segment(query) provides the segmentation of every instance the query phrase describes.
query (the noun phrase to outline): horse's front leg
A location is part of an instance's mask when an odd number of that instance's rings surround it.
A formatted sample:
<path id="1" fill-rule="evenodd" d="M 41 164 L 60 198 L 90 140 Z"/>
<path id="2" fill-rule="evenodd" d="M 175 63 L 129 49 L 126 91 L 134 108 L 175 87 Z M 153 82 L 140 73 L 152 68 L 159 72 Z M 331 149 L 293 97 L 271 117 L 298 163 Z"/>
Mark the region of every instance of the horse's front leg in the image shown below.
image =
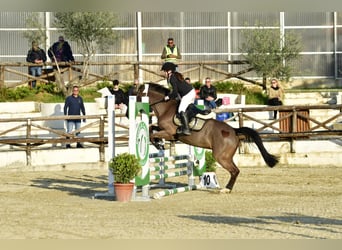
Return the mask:
<path id="1" fill-rule="evenodd" d="M 162 130 L 158 127 L 151 127 L 150 130 L 150 140 L 153 145 L 159 150 L 165 150 L 164 143 L 165 145 L 164 140 L 174 140 L 173 136 L 172 136 L 164 130 Z"/>

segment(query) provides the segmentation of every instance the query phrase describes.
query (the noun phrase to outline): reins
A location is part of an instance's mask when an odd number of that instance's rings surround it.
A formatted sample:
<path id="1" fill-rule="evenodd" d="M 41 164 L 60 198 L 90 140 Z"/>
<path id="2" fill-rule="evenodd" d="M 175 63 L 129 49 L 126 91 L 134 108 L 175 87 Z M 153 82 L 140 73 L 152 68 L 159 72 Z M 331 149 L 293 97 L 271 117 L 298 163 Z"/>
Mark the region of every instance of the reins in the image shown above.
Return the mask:
<path id="1" fill-rule="evenodd" d="M 159 103 L 164 102 L 164 99 L 162 99 L 160 100 L 155 102 L 149 105 L 151 106 L 155 105 Z"/>

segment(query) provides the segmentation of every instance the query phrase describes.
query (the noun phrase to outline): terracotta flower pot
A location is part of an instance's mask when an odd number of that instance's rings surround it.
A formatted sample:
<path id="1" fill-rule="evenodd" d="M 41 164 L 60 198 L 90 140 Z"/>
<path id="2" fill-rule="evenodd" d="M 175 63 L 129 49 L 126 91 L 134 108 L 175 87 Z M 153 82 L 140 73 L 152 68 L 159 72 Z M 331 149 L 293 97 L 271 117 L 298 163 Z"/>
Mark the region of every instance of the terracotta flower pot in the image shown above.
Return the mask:
<path id="1" fill-rule="evenodd" d="M 134 183 L 129 183 L 125 184 L 119 183 L 114 183 L 115 200 L 118 201 L 123 202 L 127 202 L 131 201 L 134 185 Z"/>

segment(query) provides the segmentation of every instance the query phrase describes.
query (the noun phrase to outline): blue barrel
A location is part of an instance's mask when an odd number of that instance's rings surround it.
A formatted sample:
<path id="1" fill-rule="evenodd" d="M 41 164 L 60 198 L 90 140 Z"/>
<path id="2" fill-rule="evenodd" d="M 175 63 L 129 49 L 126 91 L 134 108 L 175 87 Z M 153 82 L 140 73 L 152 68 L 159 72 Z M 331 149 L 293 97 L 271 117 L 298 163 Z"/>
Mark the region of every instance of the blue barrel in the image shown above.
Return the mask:
<path id="1" fill-rule="evenodd" d="M 223 121 L 229 118 L 230 116 L 229 112 L 223 112 L 225 113 L 220 113 L 216 114 L 216 120 L 221 121 Z"/>

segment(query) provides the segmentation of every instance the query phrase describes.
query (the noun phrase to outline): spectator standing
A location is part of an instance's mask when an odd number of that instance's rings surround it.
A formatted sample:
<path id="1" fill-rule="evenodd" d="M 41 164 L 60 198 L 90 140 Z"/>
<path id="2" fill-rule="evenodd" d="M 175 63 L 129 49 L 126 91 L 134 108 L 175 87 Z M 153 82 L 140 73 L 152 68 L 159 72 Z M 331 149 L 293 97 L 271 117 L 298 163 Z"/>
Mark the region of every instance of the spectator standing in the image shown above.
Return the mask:
<path id="1" fill-rule="evenodd" d="M 86 113 L 84 103 L 82 98 L 79 94 L 79 88 L 78 86 L 74 86 L 72 92 L 72 94 L 66 98 L 64 108 L 64 115 L 69 115 L 67 116 L 76 115 L 81 115 L 81 113 L 86 116 Z M 67 133 L 71 133 L 71 131 L 80 129 L 81 125 L 81 119 L 69 119 L 71 120 L 67 120 Z M 82 144 L 78 142 L 76 146 L 78 148 L 83 148 Z M 71 148 L 70 144 L 66 144 L 66 148 Z M 77 134 L 76 132 L 76 136 L 80 135 L 79 131 Z M 86 122 L 86 119 L 83 119 L 83 122 Z"/>
<path id="2" fill-rule="evenodd" d="M 276 106 L 283 105 L 284 95 L 284 91 L 277 79 L 274 79 L 274 77 L 271 81 L 271 85 L 268 92 L 268 105 L 272 106 Z M 277 117 L 277 110 L 274 110 L 273 115 L 273 119 L 276 119 Z"/>
<path id="3" fill-rule="evenodd" d="M 128 93 L 128 97 L 133 95 L 134 93 L 134 91 L 139 84 L 139 80 L 137 79 L 135 79 L 132 86 L 129 88 Z"/>
<path id="4" fill-rule="evenodd" d="M 200 98 L 204 100 L 204 104 L 207 109 L 212 110 L 210 109 L 215 109 L 217 106 L 215 101 L 217 98 L 217 91 L 215 87 L 211 84 L 211 80 L 210 77 L 206 77 L 205 81 L 205 85 L 203 85 L 200 89 Z"/>
<path id="5" fill-rule="evenodd" d="M 174 39 L 172 38 L 168 38 L 167 43 L 168 44 L 164 46 L 161 57 L 164 61 L 165 62 L 171 62 L 175 64 L 178 62 L 176 61 L 182 58 L 179 47 L 174 43 Z M 176 67 L 177 69 L 177 66 Z"/>
<path id="6" fill-rule="evenodd" d="M 32 48 L 28 51 L 26 59 L 27 62 L 38 64 L 42 64 L 42 63 L 46 62 L 47 58 L 45 51 L 39 47 L 37 42 L 33 40 L 32 44 Z M 33 76 L 38 77 L 42 75 L 42 66 L 40 65 L 36 65 L 38 66 L 29 66 L 29 74 Z M 29 84 L 31 88 L 35 88 L 36 86 L 36 80 L 32 80 Z"/>
<path id="7" fill-rule="evenodd" d="M 50 47 L 48 51 L 48 55 L 52 62 L 74 62 L 73 51 L 72 53 L 71 47 L 67 41 L 65 41 L 63 36 L 59 36 L 58 41 L 56 42 Z"/>
<path id="8" fill-rule="evenodd" d="M 113 79 L 113 87 L 114 88 L 110 89 L 111 93 L 115 96 L 115 109 L 119 109 L 121 110 L 121 114 L 123 114 L 127 115 L 128 105 L 127 107 L 128 102 L 127 101 L 127 97 L 123 90 L 119 88 L 119 82 L 116 78 L 114 81 Z M 120 117 L 120 123 L 123 124 L 123 121 L 124 117 Z"/>

